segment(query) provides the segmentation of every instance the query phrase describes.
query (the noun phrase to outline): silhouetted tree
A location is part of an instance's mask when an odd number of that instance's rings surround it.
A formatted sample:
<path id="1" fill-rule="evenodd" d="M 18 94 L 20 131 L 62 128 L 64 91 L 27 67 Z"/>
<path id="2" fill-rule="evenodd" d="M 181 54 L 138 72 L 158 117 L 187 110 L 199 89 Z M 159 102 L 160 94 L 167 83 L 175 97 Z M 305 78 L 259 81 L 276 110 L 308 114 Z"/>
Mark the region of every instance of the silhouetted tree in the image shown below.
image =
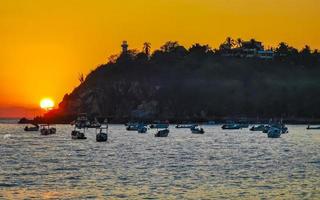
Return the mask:
<path id="1" fill-rule="evenodd" d="M 240 38 L 239 37 L 236 41 L 236 46 L 239 48 L 243 47 L 242 46 L 243 40 Z"/>
<path id="2" fill-rule="evenodd" d="M 143 51 L 149 58 L 150 54 L 151 44 L 149 42 L 145 42 L 143 45 Z"/>
<path id="3" fill-rule="evenodd" d="M 166 42 L 162 47 L 161 45 L 161 50 L 168 53 L 173 52 L 179 45 L 177 41 L 170 41 Z"/>

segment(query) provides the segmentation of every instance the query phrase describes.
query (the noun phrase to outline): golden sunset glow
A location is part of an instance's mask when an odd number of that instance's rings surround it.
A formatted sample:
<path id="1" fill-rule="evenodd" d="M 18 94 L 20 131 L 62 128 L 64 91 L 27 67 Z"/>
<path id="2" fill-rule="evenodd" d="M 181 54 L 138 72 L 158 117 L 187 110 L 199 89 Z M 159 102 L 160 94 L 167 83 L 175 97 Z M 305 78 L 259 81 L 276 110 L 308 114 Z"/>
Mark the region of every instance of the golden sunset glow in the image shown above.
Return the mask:
<path id="1" fill-rule="evenodd" d="M 178 41 L 183 45 L 188 46 L 196 42 L 207 44 L 216 48 L 228 36 L 238 38 L 249 39 L 253 37 L 264 42 L 266 47 L 271 46 L 276 46 L 279 42 L 284 41 L 298 48 L 302 48 L 305 44 L 309 44 L 312 48 L 320 48 L 320 26 L 319 22 L 320 14 L 320 0 L 314 0 L 206 0 L 111 0 L 44 0 L 0 0 L 0 65 L 1 69 L 0 78 L 1 91 L 0 107 L 20 106 L 30 108 L 37 107 L 38 100 L 45 95 L 53 96 L 55 102 L 60 102 L 65 93 L 69 93 L 79 84 L 78 77 L 79 73 L 87 74 L 99 64 L 106 63 L 109 56 L 120 52 L 120 45 L 123 40 L 127 40 L 130 48 L 141 50 L 142 44 L 146 41 L 150 42 L 152 49 L 158 48 L 165 42 L 169 40 Z"/>
<path id="2" fill-rule="evenodd" d="M 54 106 L 54 101 L 52 99 L 48 98 L 45 98 L 41 100 L 40 103 L 40 107 L 43 109 L 52 109 Z"/>

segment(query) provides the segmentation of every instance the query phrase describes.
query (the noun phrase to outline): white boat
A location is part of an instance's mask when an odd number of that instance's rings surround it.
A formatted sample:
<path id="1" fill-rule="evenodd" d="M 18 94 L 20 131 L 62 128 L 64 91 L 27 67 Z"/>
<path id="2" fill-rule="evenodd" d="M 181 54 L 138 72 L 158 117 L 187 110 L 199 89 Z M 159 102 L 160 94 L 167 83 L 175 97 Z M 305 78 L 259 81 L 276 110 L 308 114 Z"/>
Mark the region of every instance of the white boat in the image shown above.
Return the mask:
<path id="1" fill-rule="evenodd" d="M 190 129 L 193 134 L 204 134 L 205 133 L 204 129 L 198 126 L 195 126 L 191 128 Z"/>
<path id="2" fill-rule="evenodd" d="M 193 127 L 197 125 L 189 124 L 179 124 L 175 126 L 175 128 L 180 129 L 186 129 L 184 128 L 189 129 Z"/>

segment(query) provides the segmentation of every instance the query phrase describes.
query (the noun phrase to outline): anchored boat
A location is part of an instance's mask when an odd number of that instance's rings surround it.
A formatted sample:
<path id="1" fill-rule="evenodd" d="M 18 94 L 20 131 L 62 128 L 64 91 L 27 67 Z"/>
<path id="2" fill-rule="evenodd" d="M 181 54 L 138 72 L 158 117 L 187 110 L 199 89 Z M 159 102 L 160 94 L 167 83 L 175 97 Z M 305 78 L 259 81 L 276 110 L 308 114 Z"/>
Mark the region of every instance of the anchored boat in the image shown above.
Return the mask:
<path id="1" fill-rule="evenodd" d="M 41 125 L 40 131 L 41 135 L 48 135 L 55 134 L 56 132 L 56 128 L 52 127 L 51 128 L 49 124 L 44 124 L 46 125 Z"/>
<path id="2" fill-rule="evenodd" d="M 309 124 L 306 129 L 309 130 L 316 130 L 320 129 L 320 126 L 317 126 L 311 127 Z"/>
<path id="3" fill-rule="evenodd" d="M 81 129 L 75 128 L 76 129 L 72 131 L 71 134 L 71 138 L 74 139 L 87 139 L 87 137 L 85 135 L 85 129 L 84 127 L 82 132 Z"/>
<path id="4" fill-rule="evenodd" d="M 205 133 L 204 129 L 198 126 L 195 126 L 191 128 L 190 129 L 193 134 L 204 134 Z"/>
<path id="5" fill-rule="evenodd" d="M 26 126 L 24 129 L 24 131 L 28 131 L 26 132 L 33 131 L 39 131 L 39 125 L 37 124 L 32 124 L 33 126 L 32 127 Z"/>
<path id="6" fill-rule="evenodd" d="M 165 129 L 157 131 L 157 134 L 156 132 L 155 137 L 167 137 L 169 133 L 169 129 Z"/>
<path id="7" fill-rule="evenodd" d="M 189 129 L 197 125 L 183 125 L 179 124 L 181 125 L 176 125 L 175 128 L 182 129 Z"/>
<path id="8" fill-rule="evenodd" d="M 255 125 L 257 126 L 253 126 L 248 130 L 253 131 L 261 131 L 265 130 L 265 125 Z"/>
<path id="9" fill-rule="evenodd" d="M 96 141 L 99 142 L 106 142 L 108 139 L 108 124 L 102 124 L 99 129 L 96 129 L 100 131 L 96 134 Z"/>
<path id="10" fill-rule="evenodd" d="M 268 134 L 268 138 L 279 138 L 281 137 L 281 133 L 282 133 L 281 129 L 280 129 L 276 127 L 273 127 L 269 128 L 269 129 L 267 133 Z"/>
<path id="11" fill-rule="evenodd" d="M 137 130 L 139 134 L 140 133 L 147 133 L 147 127 L 145 127 L 144 125 L 137 128 L 139 129 Z"/>
<path id="12" fill-rule="evenodd" d="M 228 130 L 232 130 L 241 129 L 242 127 L 238 124 L 225 124 L 220 128 Z"/>

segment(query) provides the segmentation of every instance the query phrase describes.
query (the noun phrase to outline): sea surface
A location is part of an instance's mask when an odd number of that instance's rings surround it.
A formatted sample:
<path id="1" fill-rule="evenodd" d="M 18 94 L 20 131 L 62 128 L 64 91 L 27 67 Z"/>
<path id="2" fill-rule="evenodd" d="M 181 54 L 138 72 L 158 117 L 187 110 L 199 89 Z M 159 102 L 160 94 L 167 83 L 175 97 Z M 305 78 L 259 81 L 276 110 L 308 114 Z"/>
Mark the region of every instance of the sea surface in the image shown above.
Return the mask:
<path id="1" fill-rule="evenodd" d="M 7 124 L 0 124 L 0 199 L 320 199 L 320 130 L 305 130 L 306 126 L 289 125 L 289 133 L 278 139 L 269 139 L 265 134 L 258 132 L 251 132 L 247 129 L 240 130 L 221 130 L 220 126 L 203 126 L 206 132 L 204 135 L 191 134 L 189 129 L 176 129 L 171 125 L 169 136 L 165 138 L 154 138 L 155 130 L 149 130 L 149 134 L 140 134 L 126 131 L 124 125 L 109 125 L 109 141 L 105 143 L 96 143 L 94 129 L 86 133 L 88 140 L 71 140 L 70 133 L 73 128 L 69 125 L 57 125 L 57 135 L 42 136 L 37 132 L 23 132 L 23 125 Z"/>

